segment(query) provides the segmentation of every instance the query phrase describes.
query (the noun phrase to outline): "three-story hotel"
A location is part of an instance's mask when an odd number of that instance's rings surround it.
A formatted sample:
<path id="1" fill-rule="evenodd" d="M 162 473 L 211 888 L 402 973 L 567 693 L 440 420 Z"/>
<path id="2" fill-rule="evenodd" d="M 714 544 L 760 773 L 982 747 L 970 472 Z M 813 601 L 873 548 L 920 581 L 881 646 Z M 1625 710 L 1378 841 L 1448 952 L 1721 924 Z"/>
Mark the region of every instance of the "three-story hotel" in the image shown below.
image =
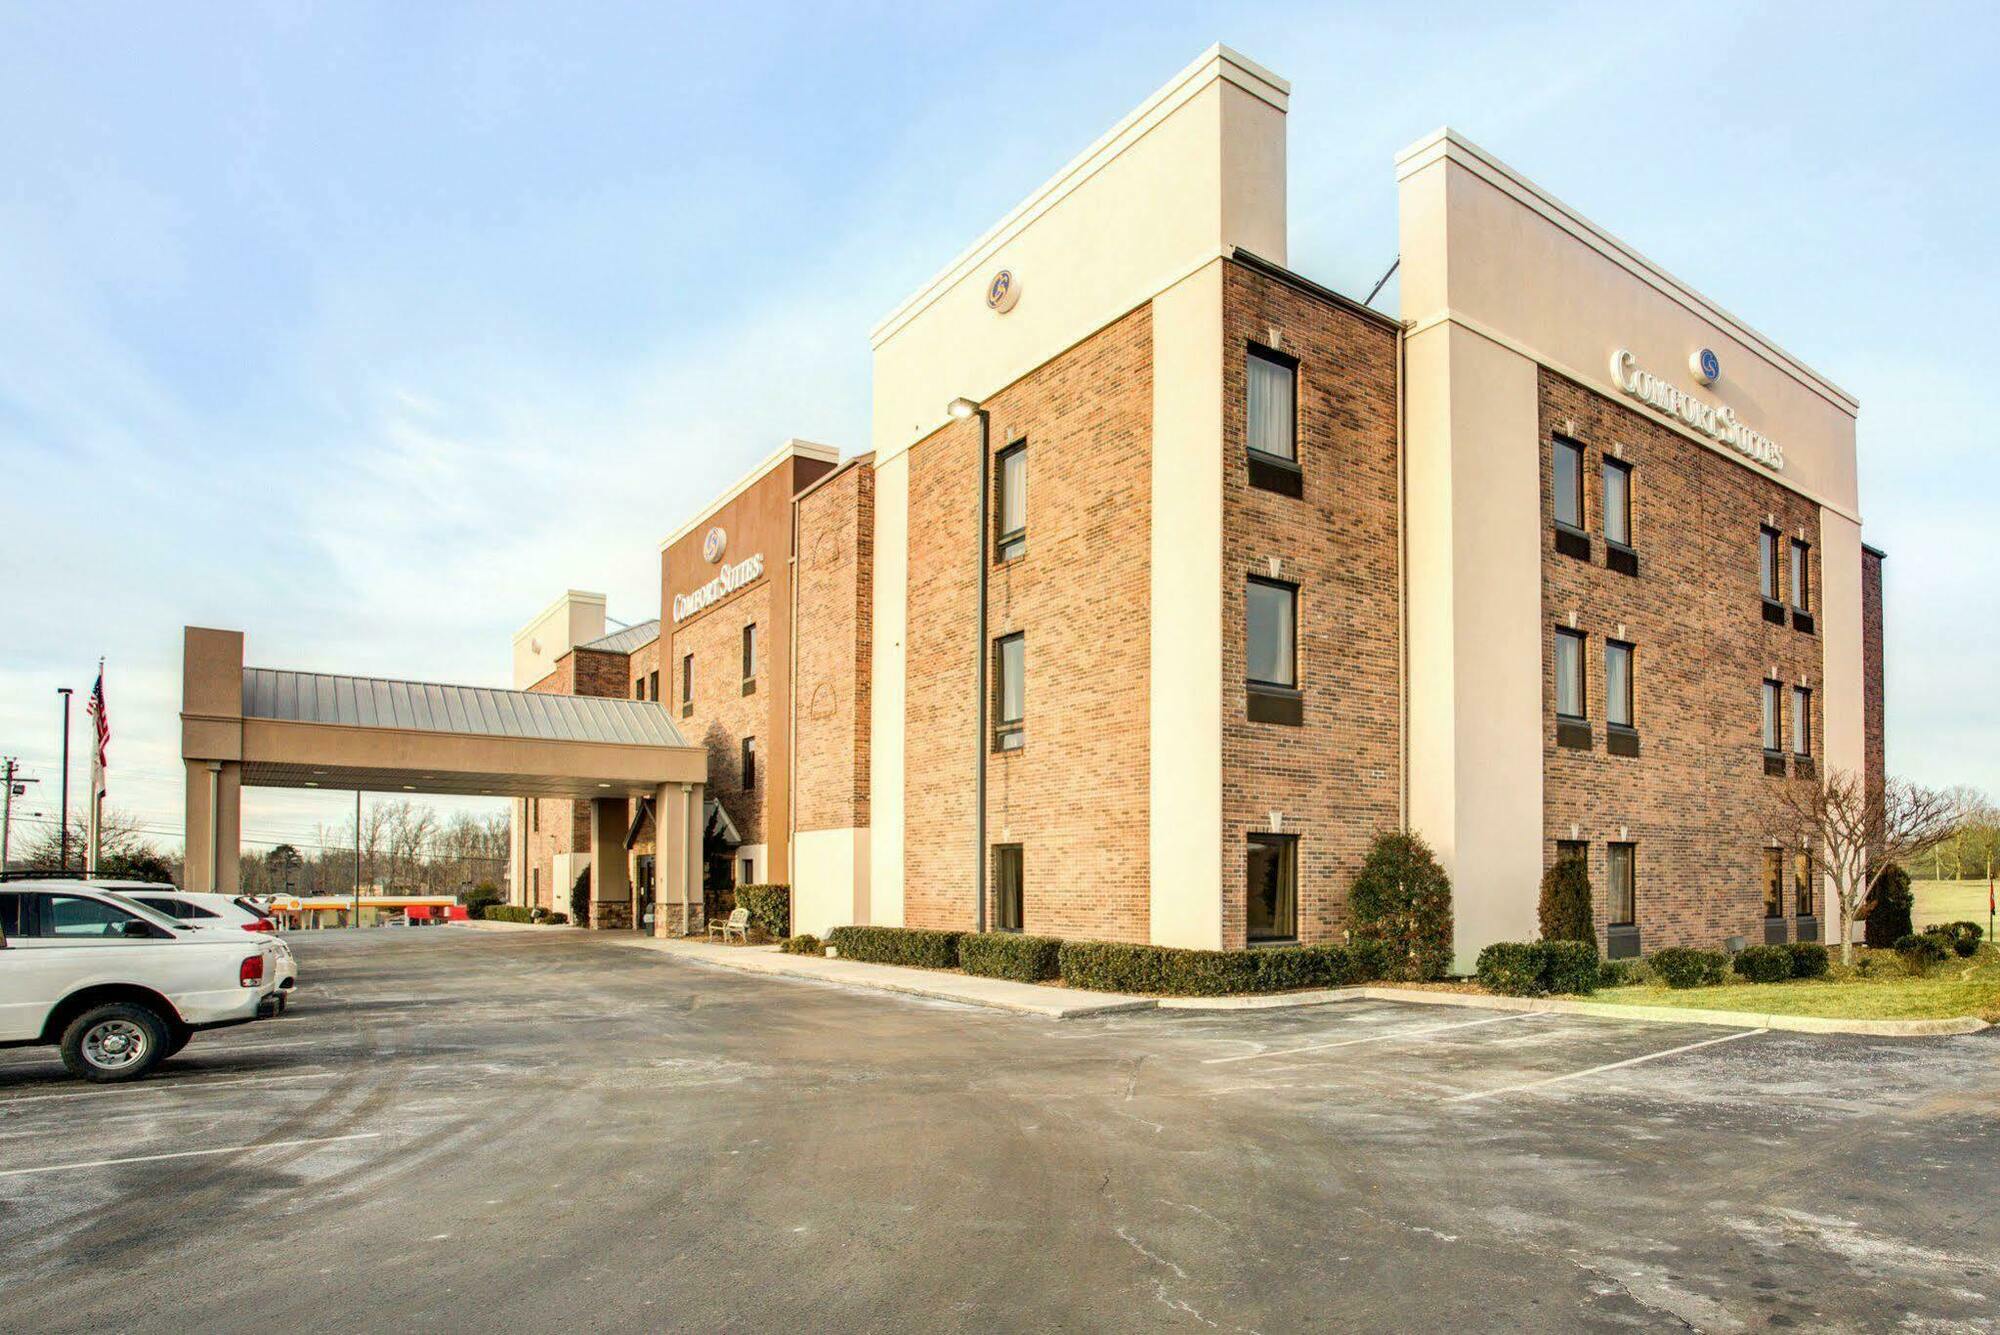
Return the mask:
<path id="1" fill-rule="evenodd" d="M 1400 311 L 1375 310 L 1288 267 L 1285 79 L 1220 46 L 1177 75 L 898 305 L 874 329 L 872 440 L 856 454 L 789 441 L 698 514 L 664 516 L 658 608 L 632 627 L 610 626 L 601 596 L 564 594 L 515 639 L 518 689 L 651 701 L 707 756 L 701 895 L 710 908 L 745 881 L 789 882 L 797 931 L 854 923 L 991 928 L 1194 947 L 1339 939 L 1348 886 L 1373 835 L 1406 826 L 1427 838 L 1453 876 L 1460 962 L 1491 940 L 1534 937 L 1541 873 L 1571 851 L 1589 859 L 1602 944 L 1613 956 L 1726 938 L 1817 939 L 1826 929 L 1814 850 L 1767 844 L 1756 815 L 1784 776 L 1882 771 L 1881 556 L 1862 543 L 1852 396 L 1475 144 L 1442 129 L 1397 156 Z M 519 801 L 513 897 L 561 908 L 590 860 L 587 801 Z M 595 925 L 677 927 L 701 906 L 661 914 L 648 804 L 636 801 Z"/>

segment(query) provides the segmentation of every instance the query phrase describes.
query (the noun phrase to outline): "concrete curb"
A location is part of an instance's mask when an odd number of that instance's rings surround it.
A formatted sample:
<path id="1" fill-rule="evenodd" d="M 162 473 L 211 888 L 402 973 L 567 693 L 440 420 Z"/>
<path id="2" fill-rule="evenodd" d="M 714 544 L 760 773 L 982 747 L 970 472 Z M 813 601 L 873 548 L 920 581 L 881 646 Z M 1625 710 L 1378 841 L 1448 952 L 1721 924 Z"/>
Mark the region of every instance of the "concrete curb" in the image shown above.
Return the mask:
<path id="1" fill-rule="evenodd" d="M 1348 990 L 1368 999 L 1502 1011 L 1569 1014 L 1648 1021 L 1879 1037 L 1932 1037 L 1976 1033 L 1989 1027 L 1986 1022 L 1971 1016 L 1942 1019 L 1886 1020 L 1853 1019 L 1580 1001 L 1555 998 L 1518 998 L 1373 986 Z"/>
<path id="2" fill-rule="evenodd" d="M 679 940 L 624 936 L 613 943 L 648 950 L 691 963 L 772 977 L 787 977 L 921 997 L 1053 1019 L 1067 1019 L 1153 1009 L 1158 1003 L 1152 998 L 1048 987 L 1009 981 L 823 957 L 785 955 L 774 946 L 726 947 Z"/>

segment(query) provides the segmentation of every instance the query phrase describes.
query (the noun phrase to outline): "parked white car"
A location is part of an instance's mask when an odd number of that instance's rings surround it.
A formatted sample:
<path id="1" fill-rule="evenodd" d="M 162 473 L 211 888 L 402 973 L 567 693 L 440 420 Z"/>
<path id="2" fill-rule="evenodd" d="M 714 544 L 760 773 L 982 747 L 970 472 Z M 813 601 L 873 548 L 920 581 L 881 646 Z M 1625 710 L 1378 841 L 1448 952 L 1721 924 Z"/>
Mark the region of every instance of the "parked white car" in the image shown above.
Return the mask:
<path id="1" fill-rule="evenodd" d="M 184 926 L 197 930 L 230 932 L 245 931 L 269 935 L 278 952 L 276 987 L 281 1010 L 286 1006 L 299 978 L 295 959 L 289 946 L 277 932 L 273 922 L 249 897 L 182 891 L 172 886 L 154 883 L 96 880 L 86 884 L 109 890 L 172 918 Z"/>
<path id="2" fill-rule="evenodd" d="M 72 1075 L 101 1083 L 137 1079 L 184 1046 L 195 1032 L 253 1021 L 277 1013 L 277 952 L 271 934 L 194 931 L 115 892 L 75 882 L 55 880 L 0 883 L 0 1047 L 56 1045 Z"/>

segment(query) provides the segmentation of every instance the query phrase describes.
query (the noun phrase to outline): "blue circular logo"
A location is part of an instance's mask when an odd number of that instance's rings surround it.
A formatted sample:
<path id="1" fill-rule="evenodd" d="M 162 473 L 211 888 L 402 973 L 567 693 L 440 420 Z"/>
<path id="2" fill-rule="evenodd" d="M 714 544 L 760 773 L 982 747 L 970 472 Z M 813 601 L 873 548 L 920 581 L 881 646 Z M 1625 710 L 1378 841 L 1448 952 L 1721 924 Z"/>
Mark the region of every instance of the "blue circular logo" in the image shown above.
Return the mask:
<path id="1" fill-rule="evenodd" d="M 711 563 L 718 561 L 724 552 L 726 543 L 726 533 L 720 526 L 710 528 L 705 536 L 702 550 L 705 559 Z"/>
<path id="2" fill-rule="evenodd" d="M 986 298 L 987 303 L 991 309 L 1003 314 L 1011 310 L 1019 299 L 1019 284 L 1010 270 L 1002 269 L 995 274 L 990 281 Z"/>
<path id="3" fill-rule="evenodd" d="M 1720 366 L 1718 357 L 1711 349 L 1701 348 L 1695 356 L 1695 372 L 1703 384 L 1713 383 L 1720 375 Z"/>

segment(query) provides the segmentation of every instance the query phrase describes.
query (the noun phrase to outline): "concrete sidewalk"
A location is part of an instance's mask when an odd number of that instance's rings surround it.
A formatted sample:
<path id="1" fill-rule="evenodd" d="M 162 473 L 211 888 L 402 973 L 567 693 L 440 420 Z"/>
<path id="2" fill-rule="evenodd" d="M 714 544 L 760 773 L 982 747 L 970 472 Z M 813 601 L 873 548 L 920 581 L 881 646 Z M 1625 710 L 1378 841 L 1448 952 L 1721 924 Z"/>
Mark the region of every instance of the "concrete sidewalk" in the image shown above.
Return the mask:
<path id="1" fill-rule="evenodd" d="M 603 938 L 616 944 L 659 952 L 689 962 L 765 975 L 794 977 L 949 1001 L 1057 1019 L 1154 1008 L 1158 1003 L 1152 998 L 1044 986 L 950 972 L 803 955 L 786 955 L 774 945 L 732 946 L 686 939 L 657 939 L 626 933 L 603 933 Z"/>

